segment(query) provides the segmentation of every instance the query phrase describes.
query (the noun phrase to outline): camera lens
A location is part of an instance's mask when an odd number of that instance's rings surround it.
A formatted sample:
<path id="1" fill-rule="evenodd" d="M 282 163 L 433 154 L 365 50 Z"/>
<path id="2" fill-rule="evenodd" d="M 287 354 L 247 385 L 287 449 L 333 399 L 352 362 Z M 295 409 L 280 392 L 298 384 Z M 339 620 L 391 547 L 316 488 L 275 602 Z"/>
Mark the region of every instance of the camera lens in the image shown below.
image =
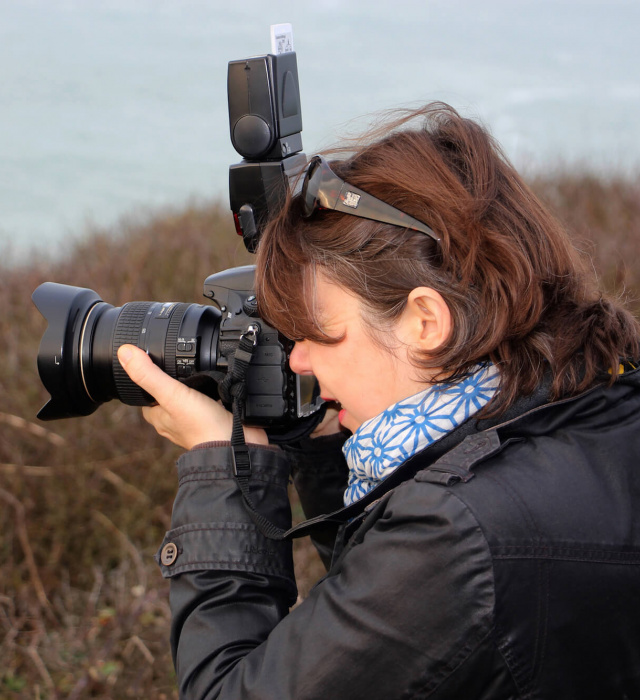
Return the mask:
<path id="1" fill-rule="evenodd" d="M 42 340 L 38 355 L 38 369 L 42 381 L 52 397 L 37 416 L 43 420 L 89 415 L 103 403 L 115 398 L 129 405 L 151 405 L 154 399 L 130 380 L 117 359 L 117 350 L 121 345 L 130 343 L 144 349 L 158 366 L 173 378 L 185 378 L 195 373 L 216 369 L 217 359 L 216 352 L 221 314 L 215 307 L 196 304 L 148 302 L 130 302 L 121 307 L 115 307 L 105 302 L 92 290 L 48 282 L 39 286 L 32 295 L 34 303 L 49 323 Z"/>

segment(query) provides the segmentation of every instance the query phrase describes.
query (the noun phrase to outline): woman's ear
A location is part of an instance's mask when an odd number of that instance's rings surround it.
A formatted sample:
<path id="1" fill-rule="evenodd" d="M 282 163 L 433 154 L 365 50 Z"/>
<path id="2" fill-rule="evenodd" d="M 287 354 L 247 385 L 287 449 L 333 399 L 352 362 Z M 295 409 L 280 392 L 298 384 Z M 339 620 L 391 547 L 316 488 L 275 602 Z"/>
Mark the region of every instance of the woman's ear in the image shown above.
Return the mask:
<path id="1" fill-rule="evenodd" d="M 440 293 L 430 287 L 417 287 L 410 292 L 402 319 L 404 340 L 417 349 L 428 351 L 433 351 L 447 341 L 450 336 L 452 328 L 452 319 L 449 307 Z"/>

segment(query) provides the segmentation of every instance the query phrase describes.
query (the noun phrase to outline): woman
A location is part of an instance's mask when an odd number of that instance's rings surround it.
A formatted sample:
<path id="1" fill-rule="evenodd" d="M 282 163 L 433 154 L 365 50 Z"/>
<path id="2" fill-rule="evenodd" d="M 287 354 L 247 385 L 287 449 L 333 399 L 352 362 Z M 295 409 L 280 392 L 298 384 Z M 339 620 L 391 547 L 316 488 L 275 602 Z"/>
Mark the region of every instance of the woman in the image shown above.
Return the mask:
<path id="1" fill-rule="evenodd" d="M 178 462 L 180 483 L 171 526 L 159 555 L 163 575 L 171 578 L 172 642 L 181 694 L 189 698 L 619 698 L 640 695 L 640 395 L 638 326 L 630 315 L 600 294 L 564 232 L 514 171 L 485 130 L 443 105 L 430 105 L 403 118 L 342 161 L 311 160 L 300 195 L 291 197 L 266 231 L 257 256 L 257 290 L 262 316 L 296 343 L 289 362 L 295 372 L 317 376 L 323 396 L 335 407 L 312 437 L 282 449 L 270 446 L 263 430 L 244 428 L 251 458 L 250 498 L 257 511 L 280 528 L 288 528 L 287 480 L 291 471 L 310 523 L 300 529 L 311 534 L 330 571 L 291 613 L 296 596 L 289 541 L 264 537 L 250 515 L 233 475 L 230 415 L 220 405 L 165 376 L 139 349 L 124 345 L 118 356 L 131 377 L 158 400 L 158 406 L 142 410 L 159 432 L 189 450 Z"/>

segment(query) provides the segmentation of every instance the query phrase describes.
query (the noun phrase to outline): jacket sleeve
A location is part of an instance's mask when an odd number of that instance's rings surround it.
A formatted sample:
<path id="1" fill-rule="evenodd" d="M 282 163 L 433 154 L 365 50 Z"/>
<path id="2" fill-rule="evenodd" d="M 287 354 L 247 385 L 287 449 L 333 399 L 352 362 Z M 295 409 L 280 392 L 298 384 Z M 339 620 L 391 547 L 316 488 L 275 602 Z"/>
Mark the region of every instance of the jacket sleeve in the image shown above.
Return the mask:
<path id="1" fill-rule="evenodd" d="M 493 579 L 489 550 L 476 520 L 458 499 L 445 489 L 428 484 L 405 483 L 376 505 L 356 531 L 334 569 L 314 587 L 308 598 L 288 613 L 296 595 L 289 543 L 266 540 L 256 529 L 245 510 L 233 478 L 229 446 L 215 445 L 187 453 L 179 461 L 179 490 L 174 509 L 172 529 L 166 536 L 159 555 L 164 576 L 171 578 L 172 645 L 181 699 L 305 700 L 445 697 L 452 679 L 484 677 L 493 606 Z M 283 528 L 288 520 L 286 487 L 288 468 L 284 454 L 271 448 L 251 448 L 253 475 L 250 488 L 257 508 Z"/>

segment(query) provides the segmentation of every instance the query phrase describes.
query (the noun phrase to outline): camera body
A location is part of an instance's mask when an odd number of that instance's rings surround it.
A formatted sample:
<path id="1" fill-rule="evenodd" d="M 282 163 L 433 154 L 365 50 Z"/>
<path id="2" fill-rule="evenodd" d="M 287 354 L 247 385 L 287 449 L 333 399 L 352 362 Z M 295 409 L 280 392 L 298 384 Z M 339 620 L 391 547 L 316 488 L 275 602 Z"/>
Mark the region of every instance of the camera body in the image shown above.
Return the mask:
<path id="1" fill-rule="evenodd" d="M 52 399 L 38 412 L 38 418 L 48 420 L 92 414 L 103 402 L 116 398 L 129 405 L 151 405 L 155 400 L 130 380 L 117 360 L 118 347 L 129 342 L 145 350 L 157 365 L 169 375 L 217 399 L 217 381 L 232 369 L 241 339 L 250 329 L 255 342 L 246 378 L 245 423 L 269 428 L 271 438 L 300 436 L 318 421 L 322 404 L 315 378 L 299 376 L 291 371 L 288 360 L 293 344 L 258 316 L 254 287 L 254 266 L 244 266 L 213 274 L 204 282 L 204 295 L 216 306 L 170 302 L 132 302 L 116 308 L 106 303 L 92 290 L 47 282 L 35 289 L 32 300 L 49 323 L 38 352 L 38 371 Z M 294 52 L 274 54 L 230 62 L 228 80 L 229 120 L 232 144 L 244 159 L 229 169 L 230 203 L 237 229 L 249 251 L 254 252 L 265 223 L 276 213 L 306 165 L 300 134 L 302 127 L 296 58 Z"/>
<path id="2" fill-rule="evenodd" d="M 210 275 L 204 283 L 204 296 L 208 298 L 221 310 L 222 316 L 219 326 L 217 368 L 226 371 L 230 370 L 241 337 L 250 325 L 258 325 L 256 344 L 247 375 L 246 422 L 251 424 L 287 428 L 298 420 L 312 416 L 321 406 L 323 402 L 319 395 L 317 383 L 313 377 L 298 375 L 289 370 L 288 361 L 293 343 L 259 317 L 257 311 L 257 301 L 253 290 L 254 266 L 243 266 Z"/>

